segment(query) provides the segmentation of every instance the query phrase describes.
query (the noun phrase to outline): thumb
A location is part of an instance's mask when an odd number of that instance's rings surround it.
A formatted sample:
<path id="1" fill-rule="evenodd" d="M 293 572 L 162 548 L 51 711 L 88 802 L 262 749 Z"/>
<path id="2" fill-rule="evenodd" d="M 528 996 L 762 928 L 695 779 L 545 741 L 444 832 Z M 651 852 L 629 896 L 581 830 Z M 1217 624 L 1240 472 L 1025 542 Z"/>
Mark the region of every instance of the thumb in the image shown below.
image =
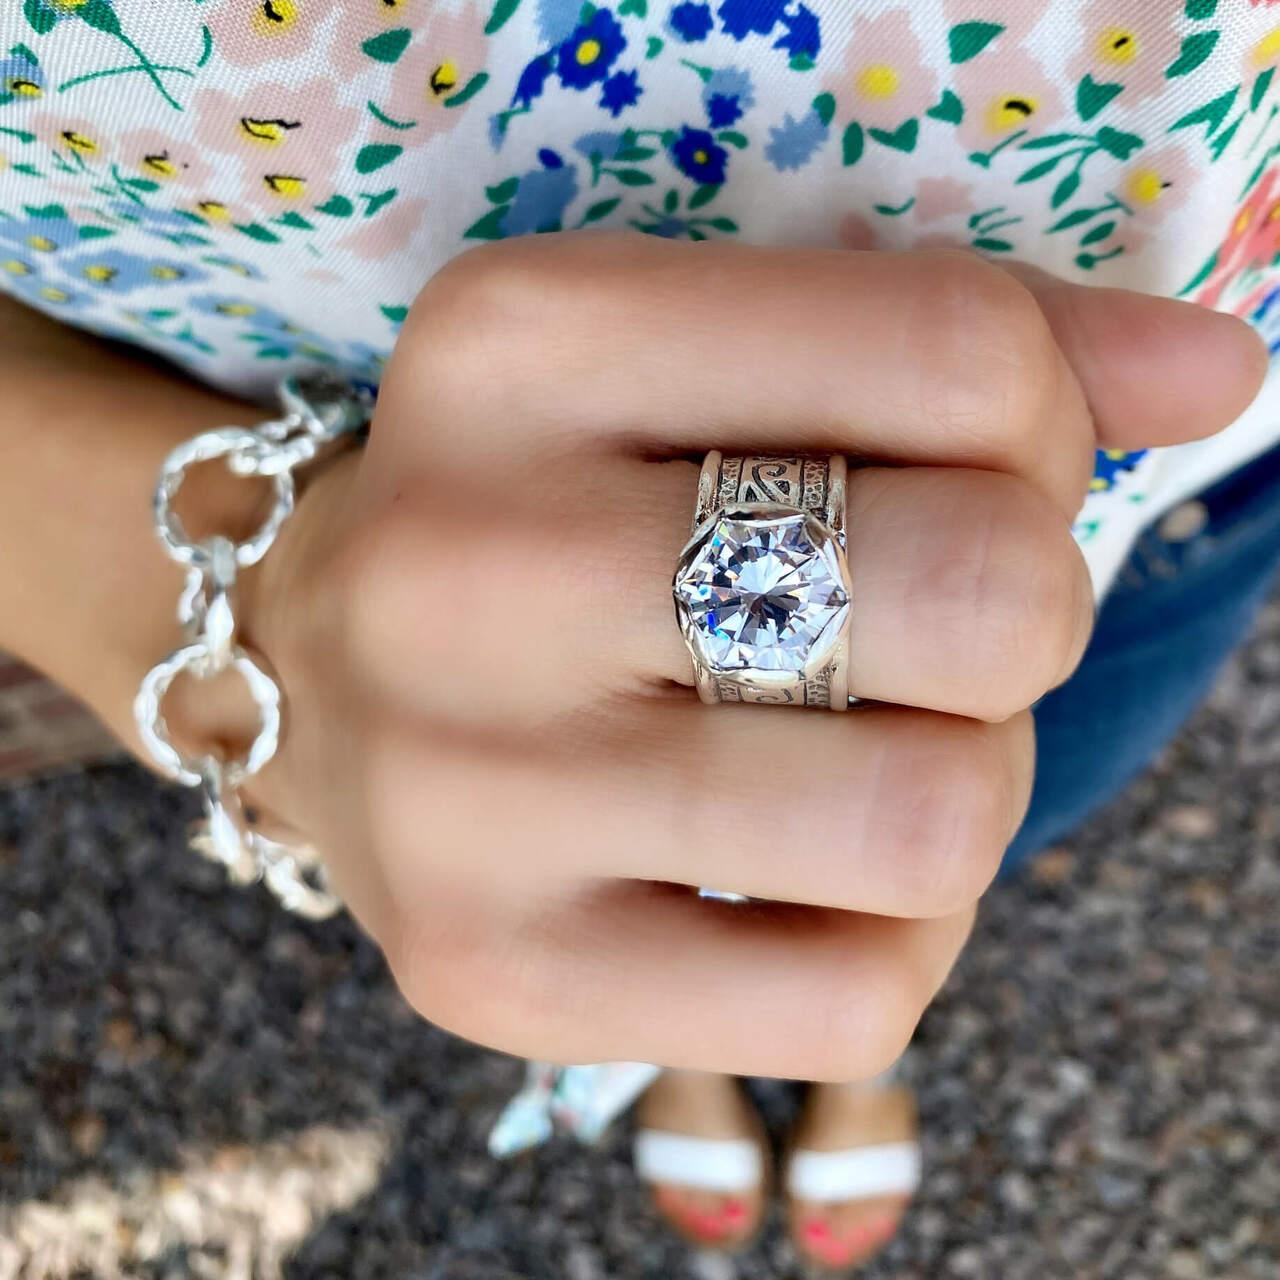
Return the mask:
<path id="1" fill-rule="evenodd" d="M 1242 320 L 1198 305 L 1121 289 L 1073 285 L 1028 264 L 1008 264 L 1007 268 L 1036 296 L 1064 355 L 1075 372 L 1092 411 L 1100 448 L 1137 449 L 1182 443 L 1210 436 L 1234 422 L 1257 396 L 1268 369 L 1268 351 L 1258 334 Z"/>

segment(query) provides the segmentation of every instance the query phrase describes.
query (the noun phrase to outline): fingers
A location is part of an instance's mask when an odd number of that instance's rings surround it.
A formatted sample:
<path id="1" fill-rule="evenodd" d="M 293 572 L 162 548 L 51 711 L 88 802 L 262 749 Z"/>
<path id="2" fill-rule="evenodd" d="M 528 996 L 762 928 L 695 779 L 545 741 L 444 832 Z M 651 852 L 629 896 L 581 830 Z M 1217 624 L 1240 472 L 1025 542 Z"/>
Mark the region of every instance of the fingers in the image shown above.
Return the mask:
<path id="1" fill-rule="evenodd" d="M 425 464 L 514 466 L 533 453 L 565 459 L 567 469 L 605 440 L 614 449 L 705 452 L 708 448 L 829 450 L 888 461 L 983 468 L 1017 473 L 1041 487 L 1072 515 L 1087 489 L 1094 440 L 1083 397 L 1032 294 L 1011 275 L 971 255 L 948 252 L 892 254 L 677 244 L 644 236 L 538 237 L 463 255 L 436 277 L 416 304 L 385 380 L 379 416 L 384 431 L 413 431 L 412 447 Z"/>
<path id="2" fill-rule="evenodd" d="M 1033 771 L 1033 729 L 1027 712 L 996 725 L 903 708 L 867 708 L 841 716 L 729 707 L 712 712 L 687 699 L 662 702 L 619 699 L 598 713 L 563 724 L 530 751 L 527 744 L 507 749 L 498 735 L 455 736 L 446 752 L 428 752 L 407 722 L 372 748 L 370 817 L 387 861 L 406 879 L 390 895 L 405 904 L 430 896 L 436 886 L 414 890 L 419 866 L 441 865 L 535 895 L 556 884 L 598 876 L 703 886 L 765 899 L 912 918 L 947 916 L 974 902 L 987 887 L 1026 810 Z"/>
<path id="3" fill-rule="evenodd" d="M 404 502 L 364 549 L 350 548 L 350 601 L 343 610 L 356 668 L 389 701 L 468 722 L 546 720 L 623 692 L 651 693 L 659 683 L 692 684 L 691 662 L 675 621 L 670 589 L 673 566 L 688 535 L 698 476 L 693 464 L 597 459 L 562 505 L 551 502 L 531 469 L 534 506 L 516 494 L 504 505 L 464 497 Z M 850 650 L 851 688 L 857 696 L 995 721 L 1014 714 L 1066 679 L 1081 657 L 1093 620 L 1093 598 L 1087 570 L 1065 520 L 1029 483 L 1001 473 L 924 467 L 854 470 L 849 479 L 848 553 L 853 599 Z M 473 519 L 477 507 L 492 513 L 484 522 Z"/>
<path id="4" fill-rule="evenodd" d="M 1256 396 L 1268 371 L 1268 353 L 1257 331 L 1240 319 L 1199 306 L 1124 290 L 1073 286 L 1033 266 L 1010 267 L 1037 298 L 1062 352 L 1077 375 L 1093 415 L 1100 448 L 1137 449 L 1192 441 L 1218 432 L 1239 417 Z"/>
<path id="5" fill-rule="evenodd" d="M 729 907 L 658 886 L 608 885 L 556 904 L 529 902 L 507 914 L 487 911 L 466 894 L 450 898 L 421 919 L 404 923 L 388 949 L 393 971 L 410 1001 L 426 1016 L 463 1036 L 528 1057 L 564 1062 L 639 1060 L 675 1067 L 821 1081 L 866 1079 L 887 1069 L 903 1051 L 922 1012 L 948 974 L 970 929 L 971 910 L 943 920 L 905 921 L 809 909 L 771 906 Z"/>

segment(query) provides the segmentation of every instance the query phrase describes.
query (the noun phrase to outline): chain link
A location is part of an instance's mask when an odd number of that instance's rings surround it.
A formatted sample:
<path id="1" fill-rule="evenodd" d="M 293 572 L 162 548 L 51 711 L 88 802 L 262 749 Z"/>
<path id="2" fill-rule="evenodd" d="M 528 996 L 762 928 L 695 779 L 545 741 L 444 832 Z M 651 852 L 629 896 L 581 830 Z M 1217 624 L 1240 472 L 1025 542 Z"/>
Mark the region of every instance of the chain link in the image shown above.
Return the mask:
<path id="1" fill-rule="evenodd" d="M 324 869 L 315 850 L 304 843 L 285 843 L 257 830 L 238 794 L 240 787 L 276 755 L 283 733 L 284 695 L 266 659 L 238 642 L 235 594 L 238 571 L 258 563 L 267 554 L 297 502 L 294 472 L 367 425 L 372 413 L 372 392 L 329 379 L 287 380 L 279 387 L 283 416 L 252 428 L 224 427 L 204 432 L 174 449 L 164 461 L 153 502 L 155 532 L 170 557 L 188 571 L 176 612 L 187 642 L 151 669 L 143 679 L 133 708 L 143 745 L 157 766 L 174 781 L 202 791 L 205 815 L 190 839 L 193 850 L 225 866 L 233 883 L 246 884 L 261 880 L 286 909 L 311 919 L 326 919 L 342 905 L 328 890 Z M 243 679 L 258 711 L 259 728 L 243 759 L 224 760 L 216 751 L 190 756 L 175 746 L 162 708 L 173 680 L 183 673 L 205 682 L 232 669 Z M 175 502 L 191 467 L 220 459 L 234 475 L 271 480 L 273 503 L 257 532 L 237 543 L 220 534 L 194 542 L 175 511 Z"/>

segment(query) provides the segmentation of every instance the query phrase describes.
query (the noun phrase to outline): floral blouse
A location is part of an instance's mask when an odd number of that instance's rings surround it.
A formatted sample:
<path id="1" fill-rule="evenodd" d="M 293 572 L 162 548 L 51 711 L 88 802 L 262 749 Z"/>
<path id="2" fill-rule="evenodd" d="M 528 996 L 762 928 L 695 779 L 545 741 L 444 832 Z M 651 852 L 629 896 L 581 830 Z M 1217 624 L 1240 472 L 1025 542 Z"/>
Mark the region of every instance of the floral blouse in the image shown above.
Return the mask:
<path id="1" fill-rule="evenodd" d="M 561 229 L 613 226 L 666 237 L 877 247 L 960 245 L 994 257 L 1028 259 L 1073 279 L 1142 288 L 1233 310 L 1280 337 L 1276 263 L 1280 239 L 1280 4 L 1272 0 L 285 0 L 0 0 L 0 288 L 75 325 L 153 349 L 218 387 L 263 398 L 283 373 L 325 367 L 374 384 L 416 291 L 445 260 L 476 242 Z M 1146 453 L 1100 454 L 1094 489 L 1077 528 L 1101 588 L 1168 479 L 1170 462 Z M 1280 434 L 1270 422 L 1234 433 L 1239 445 L 1193 465 L 1207 480 Z M 1195 446 L 1171 460 L 1185 473 Z"/>
<path id="2" fill-rule="evenodd" d="M 374 384 L 418 288 L 449 258 L 478 241 L 605 225 L 671 238 L 866 247 L 965 246 L 996 259 L 1026 259 L 1077 281 L 1134 287 L 1230 310 L 1253 321 L 1280 351 L 1280 4 L 1278 0 L 0 0 L 0 288 L 77 326 L 159 352 L 200 378 L 244 396 L 265 398 L 281 375 L 322 367 Z M 1141 526 L 1159 511 L 1280 438 L 1280 387 L 1217 441 L 1162 451 L 1098 454 L 1094 487 L 1075 528 L 1101 593 Z M 539 1064 L 493 1140 L 504 1151 L 538 1140 L 554 1121 L 589 1136 L 647 1080 L 652 1069 L 624 1064 L 561 1073 Z"/>

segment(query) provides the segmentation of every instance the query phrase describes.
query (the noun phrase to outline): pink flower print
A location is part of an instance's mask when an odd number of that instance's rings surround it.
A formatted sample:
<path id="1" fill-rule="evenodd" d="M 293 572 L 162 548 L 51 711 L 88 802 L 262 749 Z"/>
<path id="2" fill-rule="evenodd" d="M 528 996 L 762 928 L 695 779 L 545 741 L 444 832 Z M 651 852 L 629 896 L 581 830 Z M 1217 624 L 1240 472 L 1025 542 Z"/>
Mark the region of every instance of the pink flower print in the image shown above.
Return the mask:
<path id="1" fill-rule="evenodd" d="M 838 74 L 825 80 L 823 88 L 834 94 L 845 115 L 870 128 L 892 129 L 925 111 L 937 101 L 939 89 L 936 74 L 924 65 L 921 46 L 906 8 L 856 20 Z"/>
<path id="2" fill-rule="evenodd" d="M 329 0 L 215 0 L 207 20 L 217 55 L 230 64 L 241 67 L 255 66 L 277 59 L 298 59 L 308 51 L 319 27 L 335 7 Z"/>
<path id="3" fill-rule="evenodd" d="M 158 130 L 144 129 L 121 135 L 115 149 L 116 158 L 123 167 L 162 186 L 182 190 L 202 188 L 212 178 L 214 170 L 194 143 L 177 140 Z"/>
<path id="4" fill-rule="evenodd" d="M 1143 152 L 1126 168 L 1116 190 L 1119 197 L 1132 212 L 1134 221 L 1145 226 L 1156 226 L 1186 201 L 1200 174 L 1188 154 L 1182 147 L 1170 146 L 1149 153 Z"/>
<path id="5" fill-rule="evenodd" d="M 965 117 L 960 127 L 961 136 L 974 150 L 985 151 L 1024 133 L 1031 136 L 1041 133 L 1061 116 L 1063 105 L 1060 92 L 1035 58 L 1023 49 L 1012 48 L 978 58 L 957 68 L 957 89 L 965 109 Z"/>
<path id="6" fill-rule="evenodd" d="M 365 261 L 383 261 L 406 249 L 423 224 L 428 201 L 420 198 L 403 198 L 386 213 L 369 221 L 338 242 L 338 247 Z"/>
<path id="7" fill-rule="evenodd" d="M 473 3 L 455 13 L 437 9 L 393 68 L 387 99 L 377 104 L 385 114 L 399 123 L 413 124 L 411 128 L 396 132 L 396 142 L 407 147 L 424 144 L 432 137 L 455 126 L 469 105 L 447 105 L 484 67 L 486 52 L 483 14 Z"/>
<path id="8" fill-rule="evenodd" d="M 82 117 L 73 117 L 59 111 L 46 109 L 33 113 L 24 123 L 38 139 L 63 159 L 78 164 L 81 160 L 87 165 L 97 165 L 114 156 L 114 140 L 98 125 Z"/>
<path id="9" fill-rule="evenodd" d="M 1092 0 L 1080 17 L 1082 46 L 1069 71 L 1073 79 L 1081 81 L 1086 74 L 1099 84 L 1123 84 L 1120 104 L 1130 107 L 1160 94 L 1168 85 L 1164 72 L 1177 58 L 1181 46 L 1180 9 L 1150 0 Z"/>
<path id="10" fill-rule="evenodd" d="M 935 222 L 950 216 L 969 213 L 973 210 L 972 185 L 954 178 L 922 178 L 917 186 L 916 201 L 912 209 L 913 216 L 921 223 Z"/>
<path id="11" fill-rule="evenodd" d="M 362 127 L 361 111 L 339 103 L 332 80 L 316 78 L 294 87 L 268 82 L 252 83 L 234 95 L 210 88 L 198 95 L 195 104 L 197 138 L 210 150 L 240 159 L 243 199 L 258 209 L 274 213 L 323 201 L 334 192 L 339 156 L 348 142 Z"/>
<path id="12" fill-rule="evenodd" d="M 1280 169 L 1273 168 L 1267 171 L 1248 199 L 1235 215 L 1228 236 L 1218 253 L 1216 268 L 1197 300 L 1207 306 L 1219 306 L 1228 288 L 1235 279 L 1251 266 L 1269 266 L 1280 251 Z"/>
<path id="13" fill-rule="evenodd" d="M 1002 50 L 1025 39 L 1043 18 L 1046 6 L 1025 0 L 944 0 L 944 12 L 949 25 L 953 27 L 970 23 L 981 23 L 1001 26 L 1005 29 L 995 39 L 990 47 L 994 50 Z"/>

